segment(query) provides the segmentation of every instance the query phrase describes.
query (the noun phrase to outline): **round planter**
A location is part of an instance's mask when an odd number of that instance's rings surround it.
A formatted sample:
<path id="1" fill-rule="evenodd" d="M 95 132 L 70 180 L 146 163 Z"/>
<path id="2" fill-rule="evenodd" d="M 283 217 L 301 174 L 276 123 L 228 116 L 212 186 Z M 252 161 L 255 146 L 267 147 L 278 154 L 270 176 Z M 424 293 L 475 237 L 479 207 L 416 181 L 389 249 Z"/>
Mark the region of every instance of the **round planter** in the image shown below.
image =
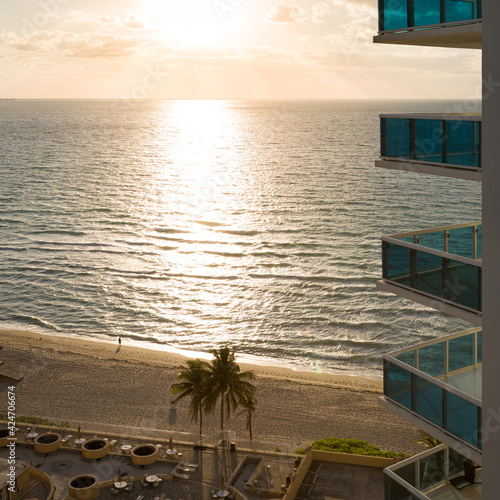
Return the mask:
<path id="1" fill-rule="evenodd" d="M 101 458 L 105 456 L 109 453 L 110 446 L 109 442 L 103 439 L 91 439 L 84 442 L 81 447 L 83 457 L 87 459 L 93 460 Z"/>
<path id="2" fill-rule="evenodd" d="M 149 465 L 155 462 L 159 455 L 159 448 L 152 444 L 143 444 L 135 447 L 131 450 L 131 459 L 133 464 L 141 466 L 144 465 Z"/>
<path id="3" fill-rule="evenodd" d="M 44 454 L 53 452 L 58 450 L 61 446 L 61 442 L 62 438 L 58 433 L 47 433 L 41 434 L 34 439 L 34 446 L 35 452 Z"/>
<path id="4" fill-rule="evenodd" d="M 99 490 L 97 486 L 98 484 L 98 478 L 93 475 L 79 475 L 69 480 L 68 485 L 68 492 L 71 497 L 80 500 L 91 500 L 97 497 Z"/>
<path id="5" fill-rule="evenodd" d="M 8 442 L 8 437 L 10 434 L 10 433 L 9 429 L 5 428 L 1 428 L 3 429 L 0 429 L 0 448 L 3 448 L 7 446 Z"/>

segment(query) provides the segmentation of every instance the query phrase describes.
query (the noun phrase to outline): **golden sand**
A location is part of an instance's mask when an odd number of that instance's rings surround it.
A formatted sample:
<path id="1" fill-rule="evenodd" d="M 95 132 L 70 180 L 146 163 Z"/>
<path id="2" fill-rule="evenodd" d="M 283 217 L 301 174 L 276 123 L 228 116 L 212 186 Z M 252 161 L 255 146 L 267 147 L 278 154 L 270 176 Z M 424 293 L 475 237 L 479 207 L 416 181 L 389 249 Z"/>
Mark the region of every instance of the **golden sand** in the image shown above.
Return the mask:
<path id="1" fill-rule="evenodd" d="M 81 422 L 86 424 L 104 422 L 118 426 L 164 429 L 173 432 L 198 432 L 198 425 L 190 420 L 187 401 L 180 401 L 174 420 L 169 410 L 170 388 L 180 367 L 188 358 L 180 354 L 124 345 L 102 342 L 12 330 L 0 330 L 0 360 L 4 361 L 2 370 L 5 374 L 10 369 L 19 371 L 25 376 L 16 385 L 17 413 L 41 416 L 59 421 Z M 386 450 L 402 451 L 411 453 L 421 451 L 413 442 L 420 437 L 417 430 L 380 406 L 377 401 L 382 392 L 382 382 L 359 377 L 300 371 L 285 368 L 239 363 L 243 370 L 251 369 L 255 371 L 258 403 L 253 419 L 254 440 L 281 443 L 297 443 L 304 444 L 326 437 L 354 438 L 368 441 Z M 240 439 L 247 439 L 244 416 L 232 416 L 226 427 L 235 430 Z M 207 415 L 204 419 L 204 428 L 207 434 L 218 426 L 215 416 Z M 0 394 L 0 400 L 7 401 L 6 395 Z"/>

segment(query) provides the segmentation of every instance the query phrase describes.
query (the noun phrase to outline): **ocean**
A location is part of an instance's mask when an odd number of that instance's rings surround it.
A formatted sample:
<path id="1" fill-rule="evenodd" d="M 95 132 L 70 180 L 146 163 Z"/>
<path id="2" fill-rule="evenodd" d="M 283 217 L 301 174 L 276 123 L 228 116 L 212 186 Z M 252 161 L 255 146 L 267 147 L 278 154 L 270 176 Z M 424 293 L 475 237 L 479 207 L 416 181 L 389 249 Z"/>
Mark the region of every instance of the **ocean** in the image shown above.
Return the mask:
<path id="1" fill-rule="evenodd" d="M 381 275 L 381 235 L 481 219 L 481 183 L 377 169 L 373 163 L 379 152 L 379 112 L 458 111 L 464 102 L 318 101 L 74 101 L 20 100 L 0 102 L 0 328 L 15 328 L 65 336 L 104 340 L 171 351 L 181 350 L 195 356 L 225 344 L 234 346 L 241 360 L 326 372 L 381 378 L 383 353 L 470 327 L 466 323 L 377 290 L 375 284 Z"/>

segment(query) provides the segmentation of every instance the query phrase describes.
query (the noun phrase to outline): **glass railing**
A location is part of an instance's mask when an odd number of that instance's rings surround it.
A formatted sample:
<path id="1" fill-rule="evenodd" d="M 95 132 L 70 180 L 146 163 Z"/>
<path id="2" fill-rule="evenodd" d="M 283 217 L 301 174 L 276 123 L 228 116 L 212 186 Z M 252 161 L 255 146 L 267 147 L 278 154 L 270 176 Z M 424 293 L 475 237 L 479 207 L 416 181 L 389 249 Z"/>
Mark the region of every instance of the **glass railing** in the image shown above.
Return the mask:
<path id="1" fill-rule="evenodd" d="M 454 450 L 443 445 L 439 445 L 431 450 L 424 452 L 385 469 L 385 500 L 424 500 L 433 498 L 440 488 L 445 488 L 450 481 L 464 474 L 465 463 L 470 464 L 477 474 L 478 467 L 463 455 Z M 443 498 L 455 498 L 454 494 L 449 492 L 449 496 L 444 492 Z M 479 499 L 481 494 L 481 485 L 479 484 L 474 487 L 479 489 Z"/>
<path id="2" fill-rule="evenodd" d="M 482 404 L 480 397 L 480 382 L 477 373 L 482 364 L 482 330 L 474 329 L 392 353 L 384 356 L 384 396 L 413 412 L 420 417 L 446 431 L 453 436 L 479 450 L 482 448 L 481 433 Z M 459 375 L 458 382 L 454 383 Z"/>
<path id="3" fill-rule="evenodd" d="M 427 230 L 400 234 L 382 238 L 383 277 L 384 281 L 421 293 L 475 312 L 482 312 L 482 226 L 480 222 L 475 224 L 448 226 Z"/>
<path id="4" fill-rule="evenodd" d="M 481 0 L 379 0 L 379 32 L 396 31 L 407 31 L 417 28 L 426 28 L 439 27 L 443 25 L 458 24 L 465 24 L 481 19 L 482 13 L 482 9 Z"/>
<path id="5" fill-rule="evenodd" d="M 443 115 L 381 115 L 381 159 L 398 159 L 422 163 L 441 164 L 458 167 L 481 168 L 481 116 L 476 114 L 472 115 L 447 114 Z"/>

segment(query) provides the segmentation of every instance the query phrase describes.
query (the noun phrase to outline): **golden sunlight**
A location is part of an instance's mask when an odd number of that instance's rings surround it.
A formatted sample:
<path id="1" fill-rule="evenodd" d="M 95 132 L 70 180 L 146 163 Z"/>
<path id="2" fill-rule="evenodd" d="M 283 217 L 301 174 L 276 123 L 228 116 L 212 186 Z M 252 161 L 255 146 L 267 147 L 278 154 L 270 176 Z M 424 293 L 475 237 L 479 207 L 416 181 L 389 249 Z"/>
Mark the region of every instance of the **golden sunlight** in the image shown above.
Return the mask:
<path id="1" fill-rule="evenodd" d="M 194 8 L 192 2 L 178 1 L 173 2 L 164 0 L 149 0 L 148 6 L 149 14 L 157 20 L 166 38 L 174 42 L 186 45 L 204 45 L 216 42 L 221 33 L 221 23 L 216 11 L 211 7 L 211 3 L 207 2 Z"/>

